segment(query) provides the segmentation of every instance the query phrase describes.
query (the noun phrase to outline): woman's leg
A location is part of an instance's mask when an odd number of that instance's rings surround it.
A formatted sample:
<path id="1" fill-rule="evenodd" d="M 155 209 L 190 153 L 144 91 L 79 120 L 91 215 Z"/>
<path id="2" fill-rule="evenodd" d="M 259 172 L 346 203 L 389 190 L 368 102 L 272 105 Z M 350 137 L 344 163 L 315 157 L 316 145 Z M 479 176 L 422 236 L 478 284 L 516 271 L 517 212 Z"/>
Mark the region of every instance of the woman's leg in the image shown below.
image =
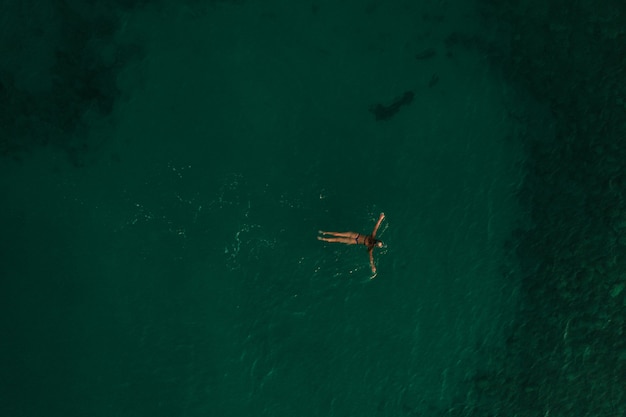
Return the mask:
<path id="1" fill-rule="evenodd" d="M 321 231 L 320 229 L 319 233 L 336 237 L 340 237 L 351 238 L 353 239 L 360 235 L 359 234 L 354 232 L 333 232 Z"/>
<path id="2" fill-rule="evenodd" d="M 321 240 L 326 242 L 335 243 L 352 244 L 356 244 L 355 239 L 347 237 L 334 237 L 330 238 L 326 237 L 318 236 L 318 240 Z"/>

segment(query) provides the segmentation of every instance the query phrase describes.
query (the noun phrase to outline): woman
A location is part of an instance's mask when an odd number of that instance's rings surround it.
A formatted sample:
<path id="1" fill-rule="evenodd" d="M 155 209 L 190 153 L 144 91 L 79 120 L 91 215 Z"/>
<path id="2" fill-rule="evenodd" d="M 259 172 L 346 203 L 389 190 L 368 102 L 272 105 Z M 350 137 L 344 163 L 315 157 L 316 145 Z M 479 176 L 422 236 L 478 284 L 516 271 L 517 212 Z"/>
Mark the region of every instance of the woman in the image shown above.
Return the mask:
<path id="1" fill-rule="evenodd" d="M 377 239 L 376 238 L 376 234 L 379 227 L 385 216 L 382 212 L 371 234 L 367 235 L 353 232 L 334 232 L 318 231 L 322 236 L 318 236 L 318 240 L 334 243 L 341 243 L 351 245 L 355 244 L 360 245 L 365 245 L 368 251 L 371 269 L 373 274 L 372 278 L 376 277 L 376 269 L 373 257 L 373 251 L 374 247 L 383 247 L 383 242 Z M 323 236 L 327 234 L 329 237 Z"/>

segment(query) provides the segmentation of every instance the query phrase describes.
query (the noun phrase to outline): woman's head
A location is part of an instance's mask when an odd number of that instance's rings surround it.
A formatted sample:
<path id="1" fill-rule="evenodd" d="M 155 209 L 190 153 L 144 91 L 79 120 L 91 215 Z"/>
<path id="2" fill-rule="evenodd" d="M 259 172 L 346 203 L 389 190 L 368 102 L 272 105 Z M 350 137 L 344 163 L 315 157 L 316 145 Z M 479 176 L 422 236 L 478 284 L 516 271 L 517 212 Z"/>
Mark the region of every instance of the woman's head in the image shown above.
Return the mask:
<path id="1" fill-rule="evenodd" d="M 380 248 L 382 248 L 384 244 L 383 243 L 381 240 L 375 239 L 374 240 L 374 245 Z"/>

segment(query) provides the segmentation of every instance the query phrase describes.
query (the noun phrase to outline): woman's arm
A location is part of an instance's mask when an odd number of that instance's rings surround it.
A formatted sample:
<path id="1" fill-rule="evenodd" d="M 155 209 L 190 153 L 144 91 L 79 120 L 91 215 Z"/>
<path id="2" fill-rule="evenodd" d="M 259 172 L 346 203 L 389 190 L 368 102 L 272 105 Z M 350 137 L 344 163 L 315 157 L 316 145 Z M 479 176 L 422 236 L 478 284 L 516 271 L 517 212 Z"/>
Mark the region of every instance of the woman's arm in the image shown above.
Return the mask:
<path id="1" fill-rule="evenodd" d="M 377 222 L 374 228 L 372 233 L 372 237 L 375 238 L 377 231 L 385 216 L 384 213 L 381 213 Z"/>
<path id="2" fill-rule="evenodd" d="M 376 275 L 376 267 L 374 263 L 373 254 L 373 250 L 371 247 L 368 251 L 371 269 L 373 274 L 371 278 L 374 278 Z"/>

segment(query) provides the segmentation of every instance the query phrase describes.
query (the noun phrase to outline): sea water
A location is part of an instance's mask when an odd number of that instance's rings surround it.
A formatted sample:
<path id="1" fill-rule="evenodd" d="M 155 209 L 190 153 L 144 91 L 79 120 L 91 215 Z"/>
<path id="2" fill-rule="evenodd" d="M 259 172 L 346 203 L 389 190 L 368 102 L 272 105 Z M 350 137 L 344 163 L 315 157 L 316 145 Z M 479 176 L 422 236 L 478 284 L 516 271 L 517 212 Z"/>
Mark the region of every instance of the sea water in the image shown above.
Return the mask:
<path id="1" fill-rule="evenodd" d="M 454 9 L 435 2 L 412 5 L 355 2 L 302 4 L 279 2 L 215 2 L 205 5 L 146 7 L 124 12 L 116 37 L 141 44 L 143 58 L 121 69 L 116 81 L 123 94 L 108 122 L 94 122 L 85 133 L 92 145 L 77 168 L 64 149 L 51 146 L 34 149 L 18 161 L 7 161 L 2 169 L 6 315 L 4 325 L 11 329 L 4 351 L 16 359 L 11 365 L 12 395 L 1 404 L 13 415 L 190 416 L 356 416 L 443 415 L 468 407 L 475 401 L 471 380 L 501 350 L 517 304 L 516 265 L 504 245 L 522 217 L 514 198 L 523 174 L 515 121 L 510 116 L 513 96 L 479 49 L 450 47 L 444 40 L 458 30 L 484 35 L 469 5 Z M 374 252 L 379 274 L 372 280 L 366 248 L 319 242 L 317 230 L 370 232 L 380 212 L 387 214 L 378 234 L 386 246 Z M 389 120 L 378 122 L 369 110 L 375 103 L 388 103 L 410 89 L 416 97 Z M 422 61 L 414 56 L 430 47 L 438 53 Z"/>

